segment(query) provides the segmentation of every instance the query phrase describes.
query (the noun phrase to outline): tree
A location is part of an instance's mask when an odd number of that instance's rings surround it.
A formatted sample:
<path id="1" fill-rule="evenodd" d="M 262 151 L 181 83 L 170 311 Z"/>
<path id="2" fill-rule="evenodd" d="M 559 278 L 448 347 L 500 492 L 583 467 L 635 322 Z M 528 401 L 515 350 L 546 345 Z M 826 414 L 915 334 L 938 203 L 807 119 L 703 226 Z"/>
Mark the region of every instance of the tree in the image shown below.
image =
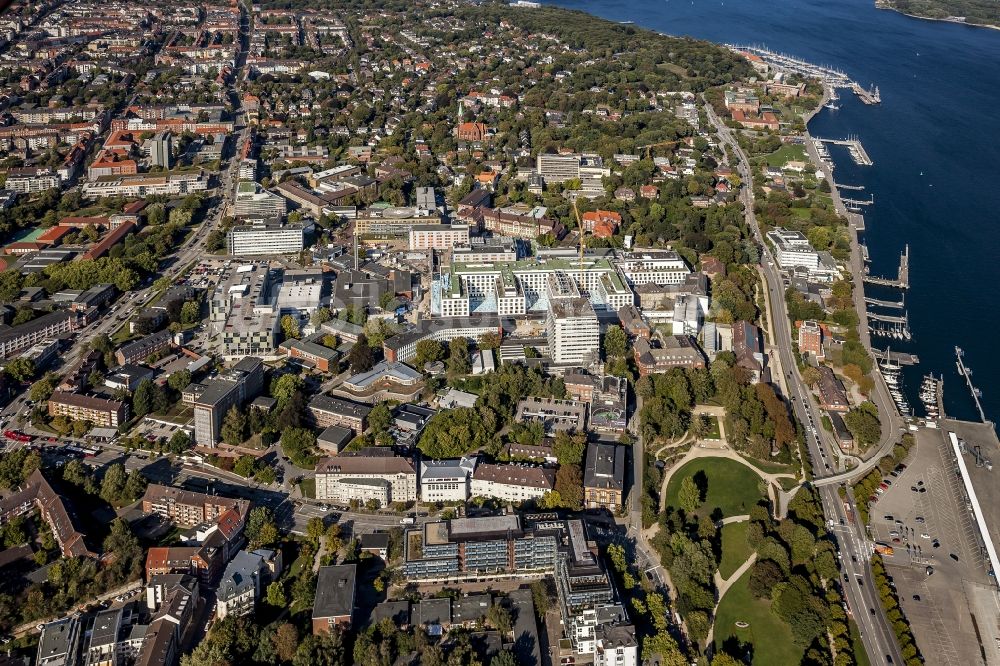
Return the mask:
<path id="1" fill-rule="evenodd" d="M 152 381 L 148 379 L 143 379 L 137 387 L 132 399 L 133 407 L 133 411 L 137 417 L 143 417 L 152 411 L 153 407 L 154 395 L 155 389 Z"/>
<path id="2" fill-rule="evenodd" d="M 268 507 L 258 506 L 251 510 L 247 519 L 246 534 L 251 550 L 274 544 L 278 539 L 279 534 L 273 513 Z"/>
<path id="3" fill-rule="evenodd" d="M 370 412 L 368 418 L 368 423 L 372 431 L 377 434 L 383 433 L 388 431 L 392 424 L 392 416 L 388 405 L 383 402 L 379 402 Z"/>
<path id="4" fill-rule="evenodd" d="M 267 603 L 273 607 L 278 608 L 284 608 L 287 604 L 287 598 L 282 584 L 278 581 L 273 581 L 267 586 L 266 599 Z"/>
<path id="5" fill-rule="evenodd" d="M 172 453 L 179 455 L 184 453 L 191 446 L 191 438 L 185 430 L 177 430 L 172 435 L 168 443 L 168 450 Z"/>
<path id="6" fill-rule="evenodd" d="M 483 350 L 495 350 L 499 348 L 502 342 L 500 334 L 492 331 L 481 335 L 477 343 L 478 347 Z"/>
<path id="7" fill-rule="evenodd" d="M 235 404 L 226 413 L 221 429 L 221 438 L 225 443 L 233 446 L 238 445 L 243 442 L 245 438 L 246 420 L 245 416 Z"/>
<path id="8" fill-rule="evenodd" d="M 282 450 L 296 466 L 303 468 L 309 468 L 315 465 L 315 459 L 313 452 L 316 440 L 316 436 L 311 430 L 298 427 L 285 428 L 282 434 L 281 441 Z"/>
<path id="9" fill-rule="evenodd" d="M 511 651 L 504 649 L 497 653 L 490 662 L 490 666 L 518 666 L 518 661 Z"/>
<path id="10" fill-rule="evenodd" d="M 281 329 L 285 339 L 297 339 L 301 335 L 298 321 L 291 315 L 285 314 L 280 321 Z"/>
<path id="11" fill-rule="evenodd" d="M 284 662 L 290 662 L 294 657 L 299 644 L 299 638 L 298 631 L 293 624 L 287 622 L 280 625 L 275 632 L 274 641 L 275 650 L 279 659 Z"/>
<path id="12" fill-rule="evenodd" d="M 620 326 L 610 326 L 604 337 L 604 350 L 606 358 L 620 358 L 626 356 L 628 349 L 628 340 L 625 332 Z"/>
<path id="13" fill-rule="evenodd" d="M 553 447 L 553 452 L 557 460 L 560 465 L 569 464 L 578 465 L 582 464 L 587 444 L 587 436 L 585 432 L 571 434 L 565 431 L 559 431 L 556 435 Z"/>
<path id="14" fill-rule="evenodd" d="M 277 408 L 280 412 L 290 402 L 295 393 L 304 389 L 305 384 L 302 378 L 296 374 L 286 373 L 272 381 L 270 388 L 270 393 L 271 397 L 278 401 Z"/>
<path id="15" fill-rule="evenodd" d="M 316 309 L 311 316 L 310 321 L 314 328 L 319 328 L 324 323 L 332 319 L 331 311 L 326 307 L 321 307 Z"/>
<path id="16" fill-rule="evenodd" d="M 692 513 L 702 504 L 701 491 L 697 485 L 691 477 L 683 477 L 678 496 L 678 500 L 682 508 L 688 513 Z"/>
<path id="17" fill-rule="evenodd" d="M 879 441 L 881 430 L 876 406 L 870 402 L 865 402 L 860 405 L 851 409 L 844 417 L 844 421 L 860 447 L 865 448 Z"/>
<path id="18" fill-rule="evenodd" d="M 577 510 L 581 507 L 583 499 L 583 479 L 581 469 L 579 465 L 569 464 L 560 466 L 556 474 L 555 491 L 558 492 L 564 507 L 573 510 Z"/>
<path id="19" fill-rule="evenodd" d="M 29 398 L 34 402 L 39 403 L 47 401 L 53 393 L 58 382 L 59 377 L 54 373 L 47 373 L 45 376 L 32 384 L 29 394 Z"/>
<path id="20" fill-rule="evenodd" d="M 504 636 L 508 635 L 512 630 L 512 620 L 510 612 L 502 605 L 498 603 L 492 605 L 487 612 L 486 618 L 490 625 Z"/>
<path id="21" fill-rule="evenodd" d="M 127 481 L 127 476 L 123 464 L 115 464 L 110 466 L 106 472 L 102 481 L 100 493 L 101 498 L 111 504 L 115 504 L 120 501 Z"/>
<path id="22" fill-rule="evenodd" d="M 466 375 L 471 371 L 471 364 L 469 356 L 468 340 L 464 337 L 460 336 L 452 339 L 449 343 L 448 371 L 451 376 Z"/>
<path id="23" fill-rule="evenodd" d="M 348 354 L 348 362 L 352 372 L 356 374 L 370 370 L 374 364 L 374 356 L 372 350 L 369 345 L 367 336 L 362 332 Z"/>
<path id="24" fill-rule="evenodd" d="M 416 346 L 416 355 L 414 360 L 414 364 L 418 369 L 423 367 L 425 363 L 439 361 L 445 358 L 445 350 L 442 344 L 435 340 L 428 339 L 419 341 Z"/>
<path id="25" fill-rule="evenodd" d="M 245 478 L 249 478 L 253 476 L 256 468 L 256 459 L 252 456 L 248 455 L 244 455 L 239 457 L 234 465 L 233 472 Z"/>
<path id="26" fill-rule="evenodd" d="M 20 383 L 26 382 L 34 376 L 35 372 L 35 364 L 33 360 L 23 357 L 18 357 L 9 362 L 4 368 L 4 372 L 14 381 Z"/>
<path id="27" fill-rule="evenodd" d="M 200 317 L 200 303 L 197 301 L 186 301 L 181 308 L 181 322 L 186 325 L 192 324 L 198 321 Z"/>
<path id="28" fill-rule="evenodd" d="M 780 566 L 771 560 L 759 560 L 752 564 L 749 581 L 749 590 L 757 599 L 765 599 L 770 598 L 771 592 L 774 586 L 785 578 L 784 574 Z"/>
<path id="29" fill-rule="evenodd" d="M 188 386 L 192 380 L 192 375 L 190 371 L 186 369 L 182 369 L 171 373 L 167 380 L 167 385 L 172 389 L 179 392 Z"/>

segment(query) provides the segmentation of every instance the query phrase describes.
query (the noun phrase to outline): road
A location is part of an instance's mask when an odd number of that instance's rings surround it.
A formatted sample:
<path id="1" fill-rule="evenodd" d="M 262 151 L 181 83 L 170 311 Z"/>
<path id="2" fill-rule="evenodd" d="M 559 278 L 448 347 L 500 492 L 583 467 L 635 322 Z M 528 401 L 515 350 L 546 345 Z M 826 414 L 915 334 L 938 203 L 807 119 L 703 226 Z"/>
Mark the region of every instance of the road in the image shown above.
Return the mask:
<path id="1" fill-rule="evenodd" d="M 799 372 L 795 361 L 782 279 L 773 256 L 762 235 L 754 211 L 753 183 L 749 160 L 730 129 L 716 115 L 709 103 L 705 108 L 710 121 L 715 127 L 730 156 L 736 158 L 739 176 L 745 184 L 740 195 L 745 208 L 747 221 L 762 249 L 761 260 L 774 327 L 772 343 L 778 351 L 780 363 L 794 414 L 806 427 L 806 441 L 816 472 L 828 470 L 827 454 L 835 445 L 821 426 L 821 414 Z M 871 546 L 861 526 L 849 519 L 835 486 L 843 480 L 860 474 L 862 470 L 857 468 L 848 473 L 828 476 L 833 480 L 816 482 L 828 523 L 832 525 L 841 553 L 843 573 L 849 577 L 844 586 L 848 604 L 860 629 L 871 664 L 903 663 L 899 648 L 872 582 L 870 564 Z M 890 447 L 897 441 L 902 424 L 895 409 L 885 410 L 876 393 L 874 397 L 883 418 L 883 430 L 879 448 Z M 879 452 L 861 466 L 871 469 L 882 456 Z M 855 298 L 862 297 L 856 289 Z"/>

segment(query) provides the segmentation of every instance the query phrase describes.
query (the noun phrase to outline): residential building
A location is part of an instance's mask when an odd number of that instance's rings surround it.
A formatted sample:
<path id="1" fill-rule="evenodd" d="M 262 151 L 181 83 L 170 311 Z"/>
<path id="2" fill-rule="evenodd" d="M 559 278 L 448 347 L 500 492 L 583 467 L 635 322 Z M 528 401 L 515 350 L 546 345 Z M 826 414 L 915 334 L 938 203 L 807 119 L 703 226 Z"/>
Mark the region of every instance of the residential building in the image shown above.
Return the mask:
<path id="1" fill-rule="evenodd" d="M 341 565 L 320 567 L 317 579 L 317 584 L 312 616 L 312 634 L 317 635 L 326 634 L 334 627 L 351 629 L 356 593 L 356 564 Z"/>
<path id="2" fill-rule="evenodd" d="M 123 648 L 120 634 L 123 628 L 123 618 L 124 608 L 110 608 L 100 611 L 96 614 L 90 635 L 82 655 L 82 666 L 118 666 L 124 661 Z"/>
<path id="3" fill-rule="evenodd" d="M 75 421 L 88 421 L 98 426 L 116 428 L 129 420 L 129 407 L 127 403 L 72 392 L 56 391 L 51 396 L 48 402 L 48 410 L 50 417 L 65 416 Z"/>
<path id="4" fill-rule="evenodd" d="M 31 347 L 48 339 L 57 338 L 64 334 L 75 330 L 79 316 L 75 312 L 58 311 L 42 315 L 26 323 L 0 331 L 0 356 L 8 357 Z"/>
<path id="5" fill-rule="evenodd" d="M 171 131 L 163 131 L 155 134 L 150 140 L 149 146 L 150 150 L 150 164 L 168 169 L 172 167 L 173 144 Z"/>
<path id="6" fill-rule="evenodd" d="M 263 189 L 257 182 L 239 182 L 233 206 L 233 214 L 237 217 L 262 218 L 281 218 L 287 213 L 287 203 L 285 198 Z"/>
<path id="7" fill-rule="evenodd" d="M 37 666 L 76 666 L 78 662 L 83 631 L 79 614 L 73 616 L 60 619 L 43 625 L 39 641 L 36 662 Z"/>
<path id="8" fill-rule="evenodd" d="M 238 256 L 297 254 L 306 246 L 306 226 L 301 223 L 284 222 L 281 218 L 252 218 L 249 223 L 233 226 L 227 236 L 229 255 Z"/>
<path id="9" fill-rule="evenodd" d="M 799 327 L 798 336 L 798 344 L 800 354 L 806 354 L 811 353 L 818 359 L 824 359 L 823 342 L 823 332 L 819 323 L 813 320 L 802 321 Z"/>
<path id="10" fill-rule="evenodd" d="M 531 499 L 539 499 L 547 492 L 553 491 L 555 484 L 555 469 L 539 467 L 523 464 L 508 464 L 504 465 L 481 463 L 476 468 L 472 475 L 470 496 L 496 498 L 504 502 L 517 503 Z"/>
<path id="11" fill-rule="evenodd" d="M 232 510 L 240 514 L 245 514 L 249 511 L 247 501 L 190 491 L 175 487 L 156 484 L 149 484 L 142 499 L 142 509 L 144 513 L 155 513 L 164 517 L 182 527 L 191 527 L 208 522 L 218 522 Z"/>
<path id="12" fill-rule="evenodd" d="M 614 444 L 598 443 L 590 443 L 587 447 L 584 470 L 584 507 L 589 508 L 604 508 L 612 512 L 618 511 L 622 507 L 625 476 L 625 460 L 627 447 Z"/>
<path id="13" fill-rule="evenodd" d="M 595 638 L 594 666 L 636 666 L 640 664 L 639 658 L 638 643 L 634 626 L 629 624 L 601 624 L 596 627 Z"/>
<path id="14" fill-rule="evenodd" d="M 476 468 L 476 457 L 464 457 L 456 460 L 422 460 L 420 464 L 420 498 L 423 503 L 466 501 L 470 496 L 470 478 Z"/>
<path id="15" fill-rule="evenodd" d="M 362 433 L 366 427 L 368 414 L 373 409 L 369 406 L 321 394 L 317 394 L 311 399 L 307 406 L 307 411 L 312 422 L 318 427 L 324 428 L 335 425 L 349 428 L 357 434 Z"/>
<path id="16" fill-rule="evenodd" d="M 547 436 L 553 436 L 557 431 L 581 432 L 585 429 L 587 416 L 587 407 L 586 403 L 569 400 L 547 398 L 529 397 L 519 401 L 514 414 L 515 421 L 525 423 L 536 421 L 542 423 Z"/>
<path id="17" fill-rule="evenodd" d="M 80 531 L 78 520 L 71 503 L 52 486 L 40 469 L 36 469 L 26 480 L 22 488 L 6 495 L 0 502 L 0 524 L 6 524 L 12 519 L 37 509 L 51 530 L 63 556 L 68 558 L 83 557 L 96 558 L 97 554 L 89 550 L 85 541 L 86 535 Z"/>
<path id="18" fill-rule="evenodd" d="M 148 549 L 145 568 L 146 579 L 150 580 L 153 576 L 172 574 L 187 574 L 197 579 L 201 585 L 210 586 L 217 580 L 225 562 L 221 548 L 210 546 L 191 546 L 152 547 Z"/>
<path id="19" fill-rule="evenodd" d="M 60 187 L 61 181 L 60 177 L 50 169 L 35 167 L 26 167 L 24 168 L 15 168 L 8 170 L 8 174 L 4 185 L 5 189 L 22 194 L 32 194 Z"/>
<path id="20" fill-rule="evenodd" d="M 253 613 L 262 588 L 262 579 L 266 568 L 260 555 L 240 550 L 227 566 L 219 582 L 216 595 L 217 601 L 216 619 L 222 619 L 229 615 L 241 616 Z"/>
<path id="21" fill-rule="evenodd" d="M 414 251 L 432 249 L 441 251 L 450 250 L 456 246 L 469 245 L 469 224 L 429 224 L 427 225 L 417 225 L 410 228 L 409 233 L 409 249 Z"/>
<path id="22" fill-rule="evenodd" d="M 161 353 L 169 349 L 172 343 L 172 336 L 170 330 L 162 330 L 135 341 L 123 345 L 116 351 L 115 356 L 119 364 L 137 364 L 142 362 L 152 355 Z"/>
<path id="23" fill-rule="evenodd" d="M 263 363 L 260 358 L 250 356 L 240 359 L 232 369 L 203 383 L 193 383 L 184 389 L 182 397 L 184 403 L 192 406 L 194 411 L 195 441 L 198 445 L 213 447 L 219 443 L 223 419 L 230 408 L 241 405 L 259 394 L 263 387 Z"/>
<path id="24" fill-rule="evenodd" d="M 84 196 L 90 199 L 119 196 L 133 198 L 143 198 L 155 195 L 173 196 L 184 195 L 207 190 L 210 178 L 207 174 L 200 172 L 174 172 L 163 174 L 139 174 L 102 176 L 83 185 L 82 190 Z"/>
<path id="25" fill-rule="evenodd" d="M 353 455 L 322 459 L 316 464 L 316 499 L 333 501 L 346 504 L 352 500 L 364 501 L 375 499 L 382 507 L 394 502 L 408 502 L 417 500 L 417 474 L 411 462 L 405 458 L 389 455 Z"/>

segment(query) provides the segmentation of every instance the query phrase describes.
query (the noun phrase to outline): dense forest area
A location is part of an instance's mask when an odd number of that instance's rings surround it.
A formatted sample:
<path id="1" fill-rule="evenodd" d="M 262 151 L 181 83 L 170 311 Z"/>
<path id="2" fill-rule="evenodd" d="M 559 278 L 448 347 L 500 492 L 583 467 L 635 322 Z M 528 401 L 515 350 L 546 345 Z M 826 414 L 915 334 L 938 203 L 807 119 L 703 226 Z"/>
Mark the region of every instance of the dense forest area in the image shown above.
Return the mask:
<path id="1" fill-rule="evenodd" d="M 947 19 L 953 17 L 964 17 L 966 23 L 990 26 L 1000 26 L 1000 4 L 995 0 L 878 0 L 877 6 L 898 11 L 902 13 L 924 18 L 937 19 Z"/>

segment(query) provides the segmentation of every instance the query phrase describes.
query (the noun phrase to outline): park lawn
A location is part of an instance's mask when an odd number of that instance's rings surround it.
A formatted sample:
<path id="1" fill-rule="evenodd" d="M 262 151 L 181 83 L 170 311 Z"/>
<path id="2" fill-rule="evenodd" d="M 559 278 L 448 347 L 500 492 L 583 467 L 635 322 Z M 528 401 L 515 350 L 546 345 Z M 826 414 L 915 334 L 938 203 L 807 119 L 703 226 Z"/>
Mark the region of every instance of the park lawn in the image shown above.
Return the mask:
<path id="1" fill-rule="evenodd" d="M 766 159 L 769 166 L 776 167 L 782 167 L 790 161 L 809 162 L 804 146 L 794 144 L 786 144 L 773 153 L 769 154 Z"/>
<path id="2" fill-rule="evenodd" d="M 722 527 L 722 555 L 719 567 L 719 573 L 723 579 L 727 579 L 752 555 L 752 550 L 747 542 L 748 521 L 727 524 Z"/>
<path id="3" fill-rule="evenodd" d="M 739 642 L 752 644 L 753 666 L 771 666 L 801 663 L 804 651 L 793 644 L 791 628 L 786 623 L 771 612 L 769 600 L 756 600 L 749 590 L 749 570 L 730 587 L 720 602 L 716 613 L 714 634 L 716 647 L 720 649 L 728 638 L 735 637 Z M 739 621 L 747 622 L 749 626 L 743 630 L 734 624 Z"/>
<path id="4" fill-rule="evenodd" d="M 743 456 L 748 462 L 756 468 L 768 474 L 780 474 L 784 473 L 791 474 L 796 474 L 798 469 L 795 465 L 769 461 L 763 461 L 753 457 L 747 456 Z"/>
<path id="5" fill-rule="evenodd" d="M 721 432 L 718 418 L 713 415 L 705 415 L 706 418 L 709 424 L 709 429 L 705 437 L 707 439 L 713 439 L 717 440 L 721 438 Z"/>
<path id="6" fill-rule="evenodd" d="M 755 505 L 762 496 L 758 490 L 758 484 L 761 479 L 753 470 L 738 462 L 723 458 L 698 458 L 688 462 L 674 473 L 667 488 L 667 504 L 676 507 L 680 506 L 678 499 L 682 478 L 693 477 L 699 472 L 703 472 L 708 480 L 705 500 L 698 510 L 699 515 L 712 515 L 718 508 L 724 517 L 748 514 L 751 507 Z"/>

